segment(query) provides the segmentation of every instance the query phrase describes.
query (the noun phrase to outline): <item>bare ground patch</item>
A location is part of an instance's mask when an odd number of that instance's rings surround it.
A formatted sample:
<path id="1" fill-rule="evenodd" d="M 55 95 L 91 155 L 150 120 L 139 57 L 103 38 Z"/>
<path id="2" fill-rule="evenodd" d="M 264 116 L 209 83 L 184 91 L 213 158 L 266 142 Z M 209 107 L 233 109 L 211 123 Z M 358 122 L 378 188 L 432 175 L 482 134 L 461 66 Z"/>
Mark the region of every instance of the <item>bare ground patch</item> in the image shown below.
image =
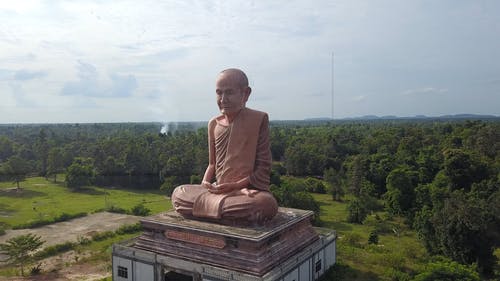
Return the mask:
<path id="1" fill-rule="evenodd" d="M 47 258 L 39 262 L 44 272 L 38 275 L 20 277 L 22 276 L 0 277 L 0 281 L 25 281 L 29 280 L 36 281 L 66 281 L 70 280 L 87 281 L 96 281 L 101 280 L 106 277 L 111 276 L 111 271 L 107 263 L 98 265 L 91 263 L 77 261 L 80 259 L 85 259 L 91 256 L 92 252 L 78 253 L 74 251 L 69 251 L 56 256 Z"/>
<path id="2" fill-rule="evenodd" d="M 68 241 L 77 242 L 78 237 L 83 236 L 90 237 L 93 233 L 107 231 L 113 231 L 117 229 L 122 225 L 127 224 L 133 224 L 139 221 L 140 217 L 131 215 L 103 212 L 92 214 L 81 218 L 78 218 L 68 221 L 56 223 L 32 229 L 6 230 L 6 234 L 0 237 L 0 244 L 11 238 L 20 235 L 31 233 L 41 236 L 45 242 L 43 246 L 44 247 L 63 243 Z"/>
<path id="3" fill-rule="evenodd" d="M 0 244 L 11 238 L 20 235 L 31 233 L 40 235 L 45 242 L 43 247 L 59 244 L 69 241 L 77 242 L 78 237 L 86 237 L 90 238 L 92 234 L 99 232 L 116 230 L 121 226 L 125 224 L 133 224 L 138 222 L 141 217 L 129 215 L 105 212 L 101 212 L 64 222 L 57 223 L 33 229 L 7 230 L 5 235 L 0 236 Z M 91 253 L 77 253 L 74 251 L 69 251 L 56 256 L 47 258 L 39 262 L 44 273 L 36 276 L 22 277 L 0 277 L 0 280 L 34 280 L 38 281 L 45 280 L 63 281 L 68 280 L 99 280 L 111 274 L 108 264 L 96 265 L 90 263 L 80 262 L 93 254 Z"/>

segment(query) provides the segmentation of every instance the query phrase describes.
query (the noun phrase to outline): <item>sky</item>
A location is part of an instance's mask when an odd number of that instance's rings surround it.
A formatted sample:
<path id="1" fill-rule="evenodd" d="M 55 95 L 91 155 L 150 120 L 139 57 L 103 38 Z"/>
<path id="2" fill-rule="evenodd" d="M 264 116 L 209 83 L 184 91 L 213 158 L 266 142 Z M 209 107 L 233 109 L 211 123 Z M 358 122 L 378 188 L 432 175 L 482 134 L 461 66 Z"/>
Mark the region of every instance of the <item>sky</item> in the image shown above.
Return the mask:
<path id="1" fill-rule="evenodd" d="M 88 0 L 84 1 L 30 0 L 9 1 L 0 0 L 0 123 L 58 123 L 206 121 L 219 113 L 215 101 L 215 79 L 222 69 L 238 67 L 247 73 L 252 89 L 248 107 L 268 112 L 271 120 L 298 120 L 308 118 L 332 117 L 337 118 L 356 117 L 368 115 L 405 117 L 418 115 L 477 114 L 500 115 L 500 1 L 448 0 L 377 0 L 342 0 L 310 1 L 277 0 L 263 1 L 170 1 L 134 1 Z"/>

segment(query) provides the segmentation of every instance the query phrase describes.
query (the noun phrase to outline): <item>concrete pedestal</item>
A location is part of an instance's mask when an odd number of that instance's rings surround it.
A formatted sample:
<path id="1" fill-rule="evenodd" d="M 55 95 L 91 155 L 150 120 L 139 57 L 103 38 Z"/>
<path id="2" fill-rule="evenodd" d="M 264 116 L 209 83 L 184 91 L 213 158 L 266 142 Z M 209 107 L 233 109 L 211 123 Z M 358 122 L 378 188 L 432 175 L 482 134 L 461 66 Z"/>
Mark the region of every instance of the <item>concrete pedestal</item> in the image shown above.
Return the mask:
<path id="1" fill-rule="evenodd" d="M 183 275 L 189 280 L 270 280 L 286 280 L 305 281 L 316 280 L 325 270 L 335 262 L 335 233 L 330 230 L 313 228 L 310 222 L 313 212 L 295 209 L 281 208 L 275 218 L 261 226 L 229 226 L 203 221 L 187 219 L 174 212 L 161 213 L 141 220 L 144 230 L 142 235 L 128 242 L 114 245 L 113 252 L 113 280 L 146 280 L 141 278 L 129 278 L 129 274 L 124 273 L 125 269 L 130 267 L 131 277 L 153 273 L 154 279 L 147 280 L 180 280 Z M 287 274 L 291 276 L 291 280 L 286 278 Z M 134 268 L 142 271 L 138 274 Z"/>

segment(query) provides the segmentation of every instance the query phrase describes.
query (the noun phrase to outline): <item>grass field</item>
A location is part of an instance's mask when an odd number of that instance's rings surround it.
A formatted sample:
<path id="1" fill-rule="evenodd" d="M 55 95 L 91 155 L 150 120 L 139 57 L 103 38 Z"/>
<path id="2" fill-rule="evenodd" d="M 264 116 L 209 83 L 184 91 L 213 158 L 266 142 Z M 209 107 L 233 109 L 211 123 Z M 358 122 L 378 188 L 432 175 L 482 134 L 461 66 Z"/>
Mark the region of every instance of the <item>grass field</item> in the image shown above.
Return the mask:
<path id="1" fill-rule="evenodd" d="M 347 202 L 334 202 L 328 194 L 313 194 L 314 199 L 319 202 L 321 210 L 321 219 L 325 227 L 335 229 L 338 235 L 337 244 L 337 258 L 340 276 L 333 280 L 356 280 L 360 281 L 371 280 L 403 280 L 411 274 L 420 271 L 429 258 L 424 248 L 416 236 L 415 232 L 409 230 L 401 220 L 397 218 L 385 219 L 386 214 L 382 212 L 377 214 L 381 221 L 374 220 L 375 214 L 370 215 L 365 224 L 352 224 L 347 222 Z M 379 239 L 378 244 L 368 244 L 369 233 L 374 230 L 377 223 L 382 225 L 382 233 L 379 233 Z"/>
<path id="2" fill-rule="evenodd" d="M 53 218 L 63 213 L 74 214 L 82 212 L 91 213 L 114 206 L 129 210 L 138 204 L 143 204 L 154 213 L 162 212 L 171 208 L 170 200 L 160 192 L 152 191 L 128 190 L 109 188 L 90 187 L 75 191 L 70 190 L 61 183 L 55 183 L 40 177 L 33 177 L 21 182 L 22 189 L 18 191 L 12 182 L 0 182 L 0 223 L 7 229 L 27 222 Z M 118 235 L 114 237 L 86 245 L 78 245 L 75 252 L 93 252 L 90 257 L 83 258 L 77 262 L 92 265 L 109 267 L 109 273 L 111 269 L 111 245 L 116 242 L 136 236 L 140 233 L 132 234 Z M 5 276 L 9 278 L 18 274 L 18 269 L 4 266 L 0 270 L 0 276 Z M 74 260 L 67 263 L 75 263 Z"/>
<path id="3" fill-rule="evenodd" d="M 118 207 L 129 210 L 136 205 L 142 203 L 154 213 L 156 213 L 167 210 L 171 208 L 170 200 L 165 197 L 161 192 L 147 190 L 143 191 L 93 187 L 85 188 L 78 191 L 72 191 L 60 183 L 55 184 L 41 177 L 36 177 L 27 179 L 21 183 L 22 190 L 16 191 L 12 182 L 0 182 L 0 223 L 6 224 L 8 228 L 21 224 L 36 220 L 47 219 L 53 218 L 63 213 L 74 214 L 82 212 L 90 213 L 108 208 L 112 206 Z"/>

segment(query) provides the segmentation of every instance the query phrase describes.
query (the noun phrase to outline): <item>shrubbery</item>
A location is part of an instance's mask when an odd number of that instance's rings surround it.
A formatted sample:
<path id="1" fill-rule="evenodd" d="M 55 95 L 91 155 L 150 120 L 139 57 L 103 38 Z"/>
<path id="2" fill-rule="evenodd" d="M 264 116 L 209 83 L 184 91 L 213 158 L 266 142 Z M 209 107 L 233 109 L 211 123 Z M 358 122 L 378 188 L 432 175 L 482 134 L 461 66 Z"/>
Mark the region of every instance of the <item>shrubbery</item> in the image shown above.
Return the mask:
<path id="1" fill-rule="evenodd" d="M 112 205 L 108 207 L 105 210 L 105 211 L 113 213 L 126 214 L 129 212 L 126 209 Z"/>
<path id="2" fill-rule="evenodd" d="M 13 229 L 18 229 L 35 228 L 55 223 L 60 222 L 67 221 L 72 219 L 86 216 L 88 214 L 85 212 L 81 212 L 79 213 L 74 214 L 62 213 L 61 215 L 57 216 L 52 219 L 46 219 L 38 220 L 14 226 Z"/>
<path id="3" fill-rule="evenodd" d="M 177 181 L 177 177 L 173 176 L 171 176 L 165 178 L 163 183 L 160 188 L 160 190 L 165 191 L 167 196 L 171 196 L 175 188 L 178 184 Z"/>
<path id="4" fill-rule="evenodd" d="M 137 224 L 129 224 L 123 225 L 115 231 L 115 233 L 120 235 L 134 233 L 138 232 L 142 230 L 142 225 L 139 223 L 135 223 Z"/>
<path id="5" fill-rule="evenodd" d="M 343 242 L 348 245 L 354 247 L 361 248 L 362 246 L 361 241 L 363 241 L 363 240 L 362 236 L 357 233 L 353 232 L 349 232 L 351 233 L 346 233 L 343 238 Z"/>
<path id="6" fill-rule="evenodd" d="M 133 207 L 129 210 L 113 205 L 108 206 L 107 208 L 101 209 L 96 210 L 95 212 L 107 211 L 107 212 L 123 214 L 129 214 L 139 216 L 147 216 L 151 214 L 151 210 L 148 208 L 143 205 L 145 204 L 139 203 Z"/>
<path id="7" fill-rule="evenodd" d="M 131 209 L 131 213 L 134 215 L 139 216 L 147 216 L 151 214 L 151 210 L 147 208 L 142 204 L 138 204 Z"/>
<path id="8" fill-rule="evenodd" d="M 35 254 L 35 258 L 40 259 L 41 259 L 56 255 L 60 253 L 68 251 L 74 249 L 77 245 L 77 243 L 69 241 L 66 242 L 46 247 L 42 251 L 38 252 Z"/>
<path id="9" fill-rule="evenodd" d="M 466 281 L 479 281 L 480 279 L 478 274 L 473 266 L 463 265 L 445 258 L 438 259 L 437 261 L 433 261 L 426 265 L 425 270 L 414 277 L 413 281 L 426 281 L 443 280 Z"/>
<path id="10" fill-rule="evenodd" d="M 314 216 L 313 223 L 316 225 L 320 225 L 321 223 L 319 215 L 320 213 L 320 208 L 318 203 L 314 199 L 310 193 L 304 191 L 294 192 L 289 188 L 285 186 L 281 187 L 276 186 L 272 186 L 271 191 L 278 202 L 279 206 L 284 207 L 294 208 L 306 210 L 310 210 L 314 212 Z"/>
<path id="11" fill-rule="evenodd" d="M 325 186 L 321 180 L 315 178 L 309 177 L 304 180 L 305 189 L 309 192 L 324 194 L 326 193 L 326 189 Z"/>
<path id="12" fill-rule="evenodd" d="M 92 240 L 95 241 L 101 241 L 116 236 L 116 233 L 112 231 L 105 231 L 103 232 L 99 232 L 92 235 Z"/>
<path id="13" fill-rule="evenodd" d="M 379 239 L 377 231 L 374 230 L 370 232 L 368 239 L 368 243 L 371 244 L 378 244 Z"/>

